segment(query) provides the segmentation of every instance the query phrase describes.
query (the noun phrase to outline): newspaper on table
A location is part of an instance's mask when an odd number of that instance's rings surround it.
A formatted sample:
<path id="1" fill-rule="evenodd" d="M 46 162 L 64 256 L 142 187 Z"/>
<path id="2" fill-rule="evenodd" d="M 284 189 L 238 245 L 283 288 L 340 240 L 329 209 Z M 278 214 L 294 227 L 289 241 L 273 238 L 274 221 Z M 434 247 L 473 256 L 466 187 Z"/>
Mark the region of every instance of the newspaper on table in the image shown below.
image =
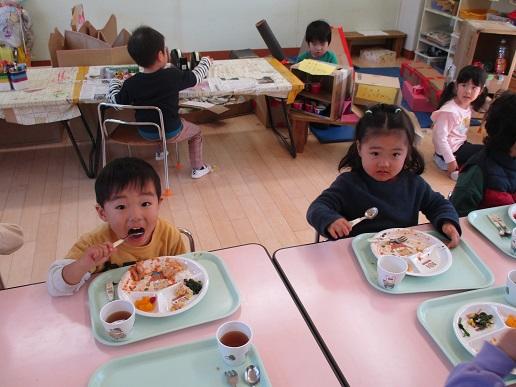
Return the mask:
<path id="1" fill-rule="evenodd" d="M 13 90 L 0 93 L 0 118 L 4 118 L 7 121 L 27 125 L 46 123 L 68 120 L 80 116 L 80 112 L 77 106 L 72 103 L 72 96 L 78 69 L 76 68 L 28 68 L 28 87 L 22 90 L 17 91 Z"/>

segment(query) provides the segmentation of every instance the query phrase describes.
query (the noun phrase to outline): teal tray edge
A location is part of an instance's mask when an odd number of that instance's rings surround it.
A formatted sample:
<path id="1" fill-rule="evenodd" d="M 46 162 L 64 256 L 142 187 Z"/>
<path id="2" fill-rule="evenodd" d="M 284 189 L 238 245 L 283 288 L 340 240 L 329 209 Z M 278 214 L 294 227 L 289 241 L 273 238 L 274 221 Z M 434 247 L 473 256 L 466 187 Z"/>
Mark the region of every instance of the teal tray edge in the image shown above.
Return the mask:
<path id="1" fill-rule="evenodd" d="M 481 299 L 488 299 L 491 297 L 498 297 L 504 293 L 505 286 L 500 286 L 481 289 L 473 290 L 456 294 L 452 294 L 423 301 L 417 308 L 417 317 L 419 322 L 428 334 L 450 362 L 454 366 L 465 361 L 469 361 L 474 358 L 464 349 L 467 357 L 463 359 L 459 359 L 453 354 L 431 333 L 432 329 L 425 317 L 427 310 L 437 303 L 445 303 L 451 300 L 459 300 L 464 298 L 464 304 L 473 302 L 475 296 L 483 297 Z M 516 376 L 509 376 L 503 380 L 508 384 L 512 383 L 516 381 Z M 458 347 L 462 345 L 457 342 Z M 450 331 L 453 329 L 450 325 Z"/>
<path id="2" fill-rule="evenodd" d="M 464 290 L 477 289 L 481 289 L 489 287 L 493 285 L 495 280 L 494 275 L 490 269 L 463 238 L 460 242 L 464 249 L 472 259 L 474 264 L 484 273 L 486 282 L 479 286 L 474 287 L 476 288 L 466 287 L 450 287 L 435 289 L 430 289 L 413 291 L 409 290 L 405 291 L 400 291 L 397 289 L 389 290 L 385 289 L 378 285 L 376 281 L 372 280 L 368 274 L 367 276 L 368 270 L 364 261 L 368 257 L 363 257 L 360 248 L 364 240 L 370 238 L 377 233 L 364 233 L 353 238 L 352 243 L 352 248 L 365 278 L 371 286 L 380 291 L 387 294 L 404 294 L 423 293 L 439 291 Z M 425 231 L 425 232 L 438 238 L 438 239 L 442 239 L 441 234 L 435 230 Z"/>
<path id="3" fill-rule="evenodd" d="M 515 225 L 509 218 L 507 210 L 510 205 L 495 207 L 472 211 L 469 213 L 467 218 L 469 223 L 491 243 L 499 250 L 506 255 L 512 258 L 516 259 L 516 255 L 511 253 L 508 249 L 504 248 L 494 241 L 501 239 L 496 233 L 494 226 L 490 224 L 488 229 L 484 231 L 484 222 L 481 220 L 489 214 L 496 213 L 502 217 L 508 227 L 514 227 Z M 505 242 L 507 241 L 510 246 L 510 236 L 504 240 L 501 241 Z M 486 220 L 485 223 L 490 222 Z M 492 227 L 491 231 L 488 230 Z"/>
<path id="4" fill-rule="evenodd" d="M 133 354 L 113 359 L 97 368 L 90 378 L 88 383 L 88 387 L 98 387 L 103 386 L 101 374 L 106 372 L 111 367 L 117 363 L 161 353 L 166 353 L 170 351 L 179 351 L 193 347 L 207 345 L 217 346 L 216 338 L 213 337 L 208 339 L 203 339 L 175 346 L 171 346 Z M 253 364 L 257 365 L 260 369 L 261 376 L 259 384 L 261 386 L 268 387 L 272 386 L 271 382 L 259 353 L 253 343 L 251 346 L 251 355 L 248 354 L 248 358 L 254 358 Z M 234 368 L 236 367 L 223 366 L 228 369 Z M 225 370 L 220 370 L 222 374 Z"/>
<path id="5" fill-rule="evenodd" d="M 199 257 L 208 257 L 209 260 L 215 263 L 223 276 L 233 297 L 233 304 L 230 309 L 213 319 L 185 325 L 179 328 L 146 335 L 138 338 L 133 338 L 122 341 L 112 341 L 102 336 L 95 328 L 96 320 L 93 311 L 96 310 L 96 304 L 90 300 L 95 300 L 93 284 L 99 281 L 105 281 L 106 277 L 117 278 L 117 282 L 128 269 L 129 266 L 111 270 L 100 274 L 90 283 L 88 290 L 88 300 L 90 316 L 90 322 L 93 334 L 96 340 L 105 345 L 112 346 L 122 346 L 161 335 L 170 333 L 205 323 L 222 319 L 234 313 L 240 307 L 241 301 L 240 294 L 233 280 L 230 275 L 224 262 L 221 258 L 210 252 L 192 252 L 179 255 L 194 260 L 199 260 Z"/>

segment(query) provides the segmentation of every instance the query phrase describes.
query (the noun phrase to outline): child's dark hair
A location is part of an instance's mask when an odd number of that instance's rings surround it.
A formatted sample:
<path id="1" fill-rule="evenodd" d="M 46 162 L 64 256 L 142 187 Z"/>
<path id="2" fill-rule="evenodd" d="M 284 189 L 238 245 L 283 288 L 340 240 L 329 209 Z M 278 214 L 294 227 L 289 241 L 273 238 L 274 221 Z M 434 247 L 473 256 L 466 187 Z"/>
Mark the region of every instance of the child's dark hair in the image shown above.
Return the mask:
<path id="1" fill-rule="evenodd" d="M 151 165 L 144 160 L 132 157 L 116 159 L 108 163 L 100 172 L 96 179 L 95 186 L 96 199 L 98 204 L 103 207 L 105 202 L 121 191 L 130 186 L 134 186 L 142 188 L 149 182 L 153 183 L 158 198 L 161 198 L 161 184 L 159 176 Z"/>
<path id="2" fill-rule="evenodd" d="M 414 125 L 406 112 L 396 105 L 381 104 L 377 104 L 366 110 L 363 116 L 356 125 L 355 138 L 347 153 L 340 162 L 338 168 L 340 170 L 350 167 L 352 171 L 362 170 L 362 162 L 358 150 L 358 143 L 364 141 L 367 137 L 389 133 L 393 131 L 401 131 L 406 133 L 409 149 L 405 162 L 404 169 L 411 171 L 419 175 L 424 172 L 424 159 L 414 145 L 416 136 Z"/>
<path id="3" fill-rule="evenodd" d="M 447 102 L 456 96 L 456 88 L 458 84 L 465 83 L 471 80 L 473 84 L 482 88 L 482 90 L 479 95 L 472 104 L 473 110 L 479 110 L 485 102 L 488 93 L 485 84 L 487 77 L 486 71 L 476 66 L 468 65 L 461 69 L 455 82 L 450 82 L 445 88 L 439 101 L 438 108 L 439 109 Z"/>
<path id="4" fill-rule="evenodd" d="M 318 42 L 326 42 L 331 43 L 332 34 L 330 25 L 326 22 L 322 20 L 317 20 L 312 22 L 307 26 L 305 36 L 305 41 L 308 43 L 317 41 Z"/>
<path id="5" fill-rule="evenodd" d="M 487 113 L 485 126 L 487 132 L 487 136 L 484 140 L 487 149 L 508 153 L 516 141 L 516 93 L 509 91 L 507 91 L 493 101 Z"/>
<path id="6" fill-rule="evenodd" d="M 148 26 L 141 26 L 134 30 L 128 42 L 127 48 L 130 55 L 139 66 L 145 67 L 149 67 L 156 62 L 157 56 L 160 51 L 165 51 L 165 40 L 163 35 L 159 32 Z"/>

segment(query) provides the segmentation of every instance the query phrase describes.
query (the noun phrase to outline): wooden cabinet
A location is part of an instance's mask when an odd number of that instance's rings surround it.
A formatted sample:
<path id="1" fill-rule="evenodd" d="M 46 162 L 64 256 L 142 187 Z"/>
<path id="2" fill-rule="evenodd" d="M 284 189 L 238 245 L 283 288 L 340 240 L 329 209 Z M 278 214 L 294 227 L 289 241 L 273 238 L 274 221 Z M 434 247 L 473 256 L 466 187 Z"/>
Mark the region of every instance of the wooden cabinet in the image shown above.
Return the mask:
<path id="1" fill-rule="evenodd" d="M 468 18 L 482 17 L 482 12 L 477 10 L 496 9 L 505 6 L 508 0 L 495 1 L 483 0 L 423 0 L 425 2 L 421 19 L 418 41 L 415 54 L 415 59 L 431 65 L 442 73 L 453 64 L 457 46 L 461 40 L 463 25 Z"/>
<path id="2" fill-rule="evenodd" d="M 458 43 L 454 59 L 454 65 L 458 70 L 465 66 L 477 61 L 482 63 L 488 71 L 488 79 L 486 85 L 490 93 L 508 89 L 510 84 L 516 63 L 516 27 L 501 22 L 489 21 L 466 21 L 462 27 L 461 38 L 459 43 Z M 494 74 L 494 66 L 497 55 L 497 51 L 502 39 L 506 41 L 507 51 L 506 55 L 507 63 L 506 69 L 504 74 L 498 75 Z"/>
<path id="3" fill-rule="evenodd" d="M 305 84 L 305 89 L 298 94 L 297 101 L 307 104 L 317 106 L 324 107 L 320 114 L 314 114 L 311 112 L 303 111 L 307 114 L 312 114 L 319 118 L 334 121 L 340 120 L 345 106 L 346 98 L 350 96 L 350 90 L 352 82 L 351 78 L 353 71 L 349 68 L 342 68 L 338 65 L 330 75 L 313 75 L 305 72 L 299 69 L 299 63 L 291 66 L 291 72 Z M 310 89 L 310 85 L 317 83 L 320 85 L 319 90 L 315 93 Z"/>

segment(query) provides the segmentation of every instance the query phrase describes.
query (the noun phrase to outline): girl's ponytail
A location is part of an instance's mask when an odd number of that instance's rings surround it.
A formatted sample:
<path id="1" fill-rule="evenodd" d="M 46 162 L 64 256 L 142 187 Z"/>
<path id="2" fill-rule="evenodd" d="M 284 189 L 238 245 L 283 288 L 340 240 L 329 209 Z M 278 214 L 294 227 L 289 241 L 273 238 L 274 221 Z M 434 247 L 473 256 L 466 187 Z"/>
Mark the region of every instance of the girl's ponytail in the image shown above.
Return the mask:
<path id="1" fill-rule="evenodd" d="M 454 82 L 450 82 L 445 88 L 443 92 L 439 101 L 437 109 L 439 109 L 447 102 L 452 99 L 456 96 L 456 83 Z"/>
<path id="2" fill-rule="evenodd" d="M 488 96 L 488 91 L 487 87 L 483 87 L 482 91 L 481 92 L 478 96 L 472 103 L 471 105 L 472 107 L 475 111 L 479 111 L 482 107 L 484 104 Z"/>

